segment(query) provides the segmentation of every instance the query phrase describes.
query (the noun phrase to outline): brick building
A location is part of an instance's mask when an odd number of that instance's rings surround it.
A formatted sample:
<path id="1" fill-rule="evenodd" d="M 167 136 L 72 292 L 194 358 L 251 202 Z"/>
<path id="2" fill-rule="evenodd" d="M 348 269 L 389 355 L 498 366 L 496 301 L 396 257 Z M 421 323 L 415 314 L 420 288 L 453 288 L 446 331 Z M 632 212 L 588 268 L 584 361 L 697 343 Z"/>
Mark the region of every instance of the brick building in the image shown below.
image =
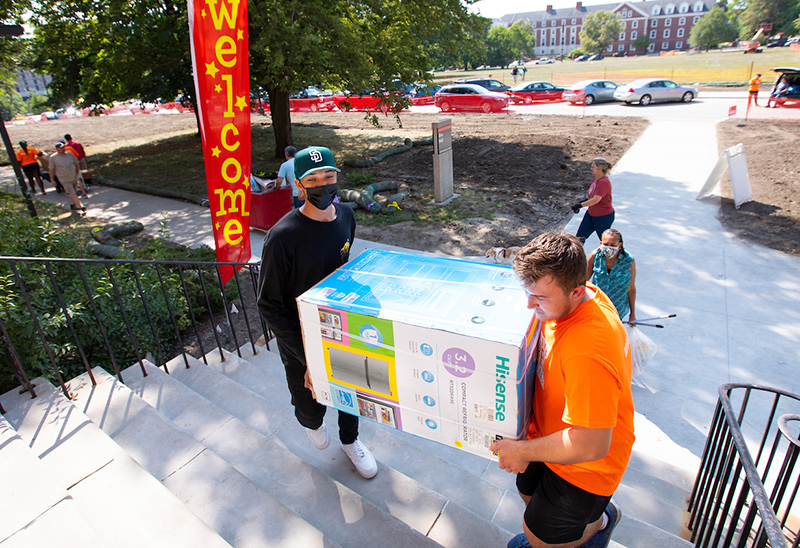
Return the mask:
<path id="1" fill-rule="evenodd" d="M 567 55 L 574 49 L 580 46 L 580 31 L 588 13 L 603 11 L 619 14 L 623 28 L 616 40 L 608 49 L 608 53 L 622 52 L 643 54 L 643 50 L 636 50 L 632 42 L 643 33 L 647 35 L 650 42 L 647 52 L 652 53 L 674 50 L 685 51 L 689 49 L 688 37 L 692 28 L 713 4 L 710 0 L 647 0 L 638 2 L 628 2 L 585 6 L 579 0 L 574 7 L 556 9 L 549 5 L 546 10 L 505 15 L 499 20 L 502 25 L 508 27 L 520 21 L 530 22 L 536 37 L 535 55 Z"/>
<path id="2" fill-rule="evenodd" d="M 48 93 L 47 89 L 52 77 L 48 75 L 42 75 L 36 74 L 30 71 L 17 70 L 16 79 L 14 88 L 26 102 L 32 95 L 46 96 Z"/>

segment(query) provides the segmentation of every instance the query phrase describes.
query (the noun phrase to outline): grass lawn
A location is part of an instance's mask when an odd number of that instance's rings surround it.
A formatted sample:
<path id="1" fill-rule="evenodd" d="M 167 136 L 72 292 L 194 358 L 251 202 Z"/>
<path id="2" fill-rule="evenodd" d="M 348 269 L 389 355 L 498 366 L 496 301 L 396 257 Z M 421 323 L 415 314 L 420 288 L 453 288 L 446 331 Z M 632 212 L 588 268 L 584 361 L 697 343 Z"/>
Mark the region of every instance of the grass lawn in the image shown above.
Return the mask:
<path id="1" fill-rule="evenodd" d="M 619 58 L 608 57 L 600 61 L 588 62 L 575 62 L 567 60 L 546 65 L 527 64 L 528 71 L 526 81 L 542 80 L 562 85 L 568 85 L 585 79 L 602 78 L 621 83 L 648 77 L 666 77 L 681 83 L 719 84 L 726 83 L 737 83 L 743 86 L 751 74 L 762 73 L 765 84 L 771 84 L 774 79 L 773 67 L 788 66 L 800 66 L 800 52 L 792 51 L 788 48 L 765 48 L 762 54 L 745 54 L 741 51 L 713 51 L 709 53 Z M 439 84 L 451 83 L 457 79 L 490 75 L 508 85 L 512 84 L 510 69 L 495 68 L 476 71 L 451 71 L 435 73 L 434 80 Z"/>

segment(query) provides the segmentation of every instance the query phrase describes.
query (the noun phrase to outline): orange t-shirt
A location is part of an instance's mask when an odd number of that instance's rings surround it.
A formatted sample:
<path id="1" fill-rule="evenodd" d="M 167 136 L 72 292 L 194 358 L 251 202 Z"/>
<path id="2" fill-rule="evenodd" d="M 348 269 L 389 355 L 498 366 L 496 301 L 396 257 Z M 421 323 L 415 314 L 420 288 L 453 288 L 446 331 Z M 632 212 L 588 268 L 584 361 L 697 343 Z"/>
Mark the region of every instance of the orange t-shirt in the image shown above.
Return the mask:
<path id="1" fill-rule="evenodd" d="M 542 437 L 574 426 L 603 429 L 613 428 L 612 439 L 608 454 L 603 458 L 593 461 L 569 465 L 545 463 L 557 475 L 581 489 L 602 496 L 611 496 L 616 490 L 627 467 L 635 437 L 633 424 L 634 412 L 631 390 L 631 363 L 630 346 L 626 332 L 613 305 L 606 295 L 594 285 L 587 283 L 587 287 L 595 292 L 591 299 L 582 303 L 574 312 L 565 318 L 544 323 L 541 334 L 534 401 L 532 431 L 533 437 Z"/>
<path id="2" fill-rule="evenodd" d="M 759 88 L 762 83 L 762 80 L 758 77 L 757 76 L 752 78 L 749 82 L 749 91 L 752 92 L 759 91 Z"/>
<path id="3" fill-rule="evenodd" d="M 16 157 L 20 165 L 23 166 L 35 163 L 37 163 L 37 157 L 40 153 L 38 150 L 32 147 L 27 147 L 27 155 L 24 150 L 20 147 L 16 152 Z"/>

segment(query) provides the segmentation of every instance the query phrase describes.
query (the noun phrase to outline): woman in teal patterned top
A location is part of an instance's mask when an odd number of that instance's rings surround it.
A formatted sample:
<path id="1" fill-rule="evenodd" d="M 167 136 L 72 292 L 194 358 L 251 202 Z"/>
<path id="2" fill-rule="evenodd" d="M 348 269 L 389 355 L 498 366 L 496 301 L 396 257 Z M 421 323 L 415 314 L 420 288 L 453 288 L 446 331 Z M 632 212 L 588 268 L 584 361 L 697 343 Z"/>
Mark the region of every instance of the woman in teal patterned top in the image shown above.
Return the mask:
<path id="1" fill-rule="evenodd" d="M 587 261 L 587 278 L 600 288 L 612 300 L 622 320 L 629 312 L 628 322 L 635 321 L 635 306 L 636 290 L 635 285 L 636 267 L 635 260 L 624 248 L 621 233 L 615 229 L 608 229 L 603 232 L 600 246 L 589 257 Z"/>

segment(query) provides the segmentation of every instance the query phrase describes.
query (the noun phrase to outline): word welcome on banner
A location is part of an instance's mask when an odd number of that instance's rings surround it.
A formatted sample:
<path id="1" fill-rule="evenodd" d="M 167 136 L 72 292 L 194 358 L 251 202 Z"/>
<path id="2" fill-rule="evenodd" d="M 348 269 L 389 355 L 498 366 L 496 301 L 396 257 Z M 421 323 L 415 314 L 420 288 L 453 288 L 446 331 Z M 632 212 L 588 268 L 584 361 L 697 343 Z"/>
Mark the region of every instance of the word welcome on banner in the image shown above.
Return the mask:
<path id="1" fill-rule="evenodd" d="M 247 2 L 240 0 L 188 0 L 191 52 L 204 159 L 217 260 L 221 262 L 247 262 L 251 256 L 249 234 L 250 189 L 250 155 L 251 151 L 250 128 Z M 233 267 L 222 267 L 223 283 L 227 283 L 234 274 Z"/>

